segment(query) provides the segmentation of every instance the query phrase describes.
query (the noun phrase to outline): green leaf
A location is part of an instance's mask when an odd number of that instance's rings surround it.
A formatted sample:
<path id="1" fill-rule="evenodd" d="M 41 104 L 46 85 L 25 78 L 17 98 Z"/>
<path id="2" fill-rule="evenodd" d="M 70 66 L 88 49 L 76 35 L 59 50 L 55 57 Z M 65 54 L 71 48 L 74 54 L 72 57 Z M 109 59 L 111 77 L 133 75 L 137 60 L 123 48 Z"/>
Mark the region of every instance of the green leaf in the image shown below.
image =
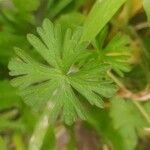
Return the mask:
<path id="1" fill-rule="evenodd" d="M 144 105 L 145 110 L 150 114 L 150 103 L 148 102 L 147 101 Z"/>
<path id="2" fill-rule="evenodd" d="M 39 5 L 39 0 L 13 0 L 13 2 L 16 7 L 19 11 L 24 12 L 24 11 L 27 12 L 33 11 L 37 9 Z"/>
<path id="3" fill-rule="evenodd" d="M 106 109 L 101 110 L 94 107 L 94 108 L 89 111 L 88 120 L 87 120 L 90 125 L 95 129 L 97 133 L 100 137 L 101 138 L 102 138 L 105 144 L 109 144 L 108 145 L 111 149 L 118 150 L 124 150 L 124 142 L 123 142 L 124 140 L 122 136 L 120 134 L 114 127 L 111 119 L 109 115 L 109 109 L 106 108 Z M 109 119 L 109 124 L 108 122 Z"/>
<path id="4" fill-rule="evenodd" d="M 19 35 L 13 34 L 7 31 L 2 31 L 4 32 L 0 32 L 0 63 L 5 64 L 3 65 L 8 65 L 9 60 L 13 55 L 14 53 L 12 47 L 17 46 L 26 47 L 24 46 L 28 44 L 25 42 L 25 38 L 21 35 Z"/>
<path id="5" fill-rule="evenodd" d="M 148 0 L 143 0 L 143 3 L 145 11 L 147 15 L 147 18 L 150 25 L 150 1 Z"/>
<path id="6" fill-rule="evenodd" d="M 74 0 L 74 3 L 73 3 L 75 7 L 76 10 L 80 9 L 87 1 L 88 0 Z"/>
<path id="7" fill-rule="evenodd" d="M 129 64 L 129 60 L 131 56 L 131 50 L 129 46 L 131 40 L 130 39 L 128 36 L 121 33 L 116 34 L 113 38 L 106 47 L 105 47 L 103 52 L 105 56 L 104 59 L 105 62 L 109 63 L 112 67 L 113 70 L 117 72 L 120 76 L 123 76 L 123 73 L 121 72 L 129 72 L 130 70 Z"/>
<path id="8" fill-rule="evenodd" d="M 74 28 L 75 30 L 77 26 L 79 26 L 83 25 L 85 18 L 85 16 L 80 13 L 76 12 L 73 12 L 69 13 L 62 15 L 61 16 L 58 20 L 55 20 L 61 24 L 63 30 L 67 30 L 65 29 L 70 28 L 73 30 Z"/>
<path id="9" fill-rule="evenodd" d="M 108 33 L 108 28 L 109 30 L 108 25 L 104 26 L 104 27 L 92 42 L 92 46 L 93 45 L 95 49 L 102 49 L 105 41 Z"/>
<path id="10" fill-rule="evenodd" d="M 117 98 L 112 99 L 112 105 L 110 108 L 110 115 L 112 119 L 114 128 L 120 133 L 124 140 L 124 150 L 128 149 L 129 150 L 134 150 L 137 144 L 138 140 L 138 138 L 136 130 L 140 130 L 141 129 L 148 124 L 146 122 L 143 118 L 143 117 L 135 106 L 130 100 L 126 101 L 124 99 L 116 97 Z"/>
<path id="11" fill-rule="evenodd" d="M 99 38 L 95 39 L 95 43 L 98 43 L 94 46 L 96 47 L 95 57 L 98 57 L 98 60 L 101 62 L 105 63 L 110 64 L 112 70 L 116 72 L 119 76 L 123 76 L 124 71 L 125 72 L 129 72 L 130 70 L 129 60 L 131 57 L 131 50 L 130 45 L 131 39 L 126 35 L 120 32 L 115 35 L 108 43 L 107 46 L 104 42 L 102 37 L 106 37 L 107 34 L 107 32 L 104 32 L 105 30 L 105 27 L 103 32 L 103 29 L 102 32 L 100 32 Z M 106 35 L 104 35 L 105 33 Z"/>
<path id="12" fill-rule="evenodd" d="M 113 16 L 124 3 L 127 0 L 97 0 L 94 5 L 87 18 L 84 25 L 84 29 L 83 34 L 81 40 L 82 41 L 90 41 L 95 38 L 95 37 L 102 29 L 110 20 Z"/>
<path id="13" fill-rule="evenodd" d="M 12 107 L 15 107 L 20 105 L 21 101 L 20 97 L 17 95 L 16 89 L 11 86 L 9 82 L 10 81 L 5 80 L 4 81 L 0 81 L 0 110 L 5 109 Z"/>
<path id="14" fill-rule="evenodd" d="M 62 35 L 61 28 L 58 24 L 54 25 L 47 19 L 45 19 L 42 26 L 37 29 L 39 37 L 31 34 L 28 35 L 28 39 L 34 48 L 42 57 L 43 61 L 39 62 L 30 57 L 30 56 L 21 50 L 17 48 L 16 51 L 17 57 L 12 58 L 8 66 L 10 70 L 10 75 L 18 77 L 11 80 L 12 86 L 18 87 L 21 95 L 26 103 L 32 107 L 34 111 L 39 111 L 43 110 L 47 106 L 49 106 L 46 114 L 50 115 L 51 122 L 55 121 L 60 113 L 61 112 L 61 117 L 64 122 L 70 125 L 78 118 L 78 116 L 82 119 L 86 119 L 86 114 L 85 109 L 80 100 L 79 95 L 84 96 L 91 104 L 99 107 L 103 107 L 102 97 L 112 97 L 115 92 L 116 92 L 116 88 L 110 80 L 106 74 L 106 73 L 109 68 L 107 65 L 99 64 L 92 59 L 87 59 L 88 55 L 87 42 L 80 43 L 80 39 L 82 34 L 82 28 L 77 28 L 73 33 L 71 29 L 66 29 L 65 35 Z"/>
<path id="15" fill-rule="evenodd" d="M 54 127 L 53 129 L 50 125 L 45 136 L 43 142 L 41 149 L 42 150 L 54 150 L 55 148 L 56 140 L 55 142 L 55 138 Z"/>
<path id="16" fill-rule="evenodd" d="M 19 131 L 20 133 L 20 131 L 24 132 L 25 130 L 25 125 L 21 120 L 15 121 L 10 120 L 6 119 L 0 118 L 0 123 L 1 121 L 0 128 L 0 132 L 4 131 L 8 131 L 8 129 L 14 131 Z"/>
<path id="17" fill-rule="evenodd" d="M 0 136 L 0 149 L 3 150 L 7 150 L 7 149 L 6 145 L 4 141 Z"/>
<path id="18" fill-rule="evenodd" d="M 51 6 L 51 9 L 50 7 L 47 13 L 49 14 L 47 15 L 51 17 L 49 18 L 53 18 L 59 14 L 64 8 L 70 4 L 73 0 L 62 0 L 64 1 L 60 0 L 56 2 L 55 1 L 54 5 Z"/>
<path id="19" fill-rule="evenodd" d="M 15 147 L 16 150 L 25 150 L 25 146 L 23 142 L 23 138 L 21 134 L 15 133 L 13 136 L 13 143 Z"/>

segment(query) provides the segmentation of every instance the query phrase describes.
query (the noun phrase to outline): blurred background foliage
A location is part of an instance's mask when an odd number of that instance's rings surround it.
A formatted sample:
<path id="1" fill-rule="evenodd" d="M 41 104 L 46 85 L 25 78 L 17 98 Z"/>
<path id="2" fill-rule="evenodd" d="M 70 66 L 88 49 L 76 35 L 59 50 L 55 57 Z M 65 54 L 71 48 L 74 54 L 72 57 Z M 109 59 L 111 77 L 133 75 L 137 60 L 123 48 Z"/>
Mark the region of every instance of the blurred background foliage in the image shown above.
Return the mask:
<path id="1" fill-rule="evenodd" d="M 7 67 L 9 59 L 14 55 L 13 47 L 19 47 L 28 51 L 35 57 L 37 57 L 32 50 L 32 48 L 28 43 L 26 39 L 26 33 L 32 33 L 36 34 L 35 27 L 40 26 L 44 18 L 48 18 L 54 22 L 59 22 L 62 26 L 64 30 L 69 27 L 73 29 L 78 25 L 82 25 L 88 13 L 96 0 L 0 0 L 0 150 L 26 150 L 29 139 L 36 124 L 39 115 L 31 111 L 29 107 L 24 104 L 20 97 L 16 94 L 16 90 L 9 83 L 10 78 Z M 43 143 L 42 150 L 59 149 L 61 150 L 66 149 L 74 150 L 76 146 L 80 150 L 96 150 L 101 149 L 106 150 L 113 147 L 114 150 L 149 150 L 150 146 L 149 139 L 150 141 L 150 129 L 144 128 L 148 126 L 148 125 L 136 108 L 128 101 L 127 103 L 118 98 L 112 100 L 111 108 L 106 102 L 106 109 L 100 110 L 93 107 L 89 114 L 89 120 L 86 122 L 77 122 L 73 127 L 67 127 L 59 123 L 54 127 L 50 127 Z M 149 1 L 144 0 L 144 7 L 143 6 L 143 0 L 128 0 L 125 4 L 111 20 L 109 24 L 109 33 L 106 40 L 108 40 L 119 31 L 124 32 L 132 38 L 131 44 L 132 56 L 130 60 L 131 68 L 131 72 L 125 73 L 124 78 L 118 77 L 119 79 L 130 91 L 142 94 L 145 93 L 150 95 L 150 18 L 146 16 L 145 9 L 148 15 L 150 10 L 150 5 Z M 148 100 L 141 103 L 142 106 L 147 113 L 150 114 L 150 104 Z M 125 98 L 127 96 L 122 92 L 118 94 Z M 147 21 L 148 18 L 149 24 Z"/>

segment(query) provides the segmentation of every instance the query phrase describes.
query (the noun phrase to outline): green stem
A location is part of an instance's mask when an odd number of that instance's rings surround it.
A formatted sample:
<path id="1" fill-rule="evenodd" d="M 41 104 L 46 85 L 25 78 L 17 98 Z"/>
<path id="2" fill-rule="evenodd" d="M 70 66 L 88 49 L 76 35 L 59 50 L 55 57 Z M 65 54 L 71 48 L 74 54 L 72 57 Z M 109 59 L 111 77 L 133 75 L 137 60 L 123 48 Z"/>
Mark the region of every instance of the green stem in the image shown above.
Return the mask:
<path id="1" fill-rule="evenodd" d="M 142 106 L 139 102 L 132 100 L 134 101 L 132 101 L 135 106 L 136 106 L 143 116 L 148 123 L 150 124 L 150 117 Z"/>
<path id="2" fill-rule="evenodd" d="M 50 117 L 49 112 L 49 106 L 48 104 L 41 116 L 38 123 L 37 124 L 34 131 L 32 136 L 30 140 L 29 146 L 29 150 L 40 150 L 41 147 L 45 136 L 49 126 L 49 115 Z"/>
<path id="3" fill-rule="evenodd" d="M 138 101 L 132 100 L 133 103 L 138 109 L 142 115 L 148 123 L 149 125 L 150 123 L 150 117 L 142 106 Z M 128 90 L 126 88 L 120 80 L 111 73 L 111 71 L 108 71 L 109 78 L 110 76 L 118 86 L 123 89 Z"/>
<path id="4" fill-rule="evenodd" d="M 121 81 L 119 81 L 117 77 L 112 74 L 110 70 L 107 72 L 107 73 L 110 78 L 114 80 L 114 81 L 120 88 L 125 89 L 125 87 Z"/>
<path id="5" fill-rule="evenodd" d="M 16 133 L 13 137 L 13 140 L 15 145 L 15 149 L 18 150 L 25 150 L 25 146 L 23 142 L 22 136 L 21 135 Z"/>

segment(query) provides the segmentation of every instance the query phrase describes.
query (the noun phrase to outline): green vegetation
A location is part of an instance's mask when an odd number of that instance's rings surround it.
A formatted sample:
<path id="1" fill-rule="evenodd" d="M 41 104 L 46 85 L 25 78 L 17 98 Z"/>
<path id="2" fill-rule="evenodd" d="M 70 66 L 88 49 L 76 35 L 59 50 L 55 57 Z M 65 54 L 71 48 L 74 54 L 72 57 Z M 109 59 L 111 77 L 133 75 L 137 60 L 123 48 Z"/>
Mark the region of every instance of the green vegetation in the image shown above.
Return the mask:
<path id="1" fill-rule="evenodd" d="M 46 0 L 0 0 L 0 150 L 71 150 L 79 149 L 80 150 L 149 150 L 150 128 L 150 46 L 150 5 L 149 0 Z"/>

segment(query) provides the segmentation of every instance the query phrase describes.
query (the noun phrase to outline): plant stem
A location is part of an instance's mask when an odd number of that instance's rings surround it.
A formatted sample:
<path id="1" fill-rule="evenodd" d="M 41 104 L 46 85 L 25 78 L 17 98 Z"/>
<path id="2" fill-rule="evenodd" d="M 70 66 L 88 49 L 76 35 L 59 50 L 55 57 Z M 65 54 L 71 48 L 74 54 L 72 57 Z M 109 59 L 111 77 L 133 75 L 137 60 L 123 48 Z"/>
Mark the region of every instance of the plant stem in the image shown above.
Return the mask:
<path id="1" fill-rule="evenodd" d="M 142 106 L 139 102 L 132 100 L 134 101 L 132 101 L 135 106 L 136 106 L 143 116 L 148 123 L 150 124 L 150 117 Z"/>
<path id="2" fill-rule="evenodd" d="M 117 77 L 116 77 L 112 74 L 110 70 L 107 72 L 107 73 L 109 77 L 113 79 L 114 81 L 120 88 L 125 89 L 125 87 L 122 82 L 117 79 Z"/>
<path id="3" fill-rule="evenodd" d="M 29 150 L 40 150 L 41 147 L 45 136 L 49 126 L 49 115 L 50 117 L 49 112 L 49 107 L 48 104 L 40 118 L 38 123 L 37 123 L 34 131 L 32 136 L 30 140 L 29 146 Z"/>
<path id="4" fill-rule="evenodd" d="M 138 109 L 142 115 L 148 123 L 149 125 L 150 123 L 150 117 L 140 103 L 134 100 L 132 100 L 133 103 Z M 112 74 L 111 71 L 108 71 L 108 74 L 120 88 L 125 89 L 125 91 L 128 91 L 121 81 L 119 81 L 119 79 Z"/>
<path id="5" fill-rule="evenodd" d="M 26 149 L 24 144 L 23 141 L 22 136 L 20 134 L 16 133 L 15 134 L 13 137 L 13 141 L 15 145 L 15 149 L 18 150 L 25 150 Z"/>

